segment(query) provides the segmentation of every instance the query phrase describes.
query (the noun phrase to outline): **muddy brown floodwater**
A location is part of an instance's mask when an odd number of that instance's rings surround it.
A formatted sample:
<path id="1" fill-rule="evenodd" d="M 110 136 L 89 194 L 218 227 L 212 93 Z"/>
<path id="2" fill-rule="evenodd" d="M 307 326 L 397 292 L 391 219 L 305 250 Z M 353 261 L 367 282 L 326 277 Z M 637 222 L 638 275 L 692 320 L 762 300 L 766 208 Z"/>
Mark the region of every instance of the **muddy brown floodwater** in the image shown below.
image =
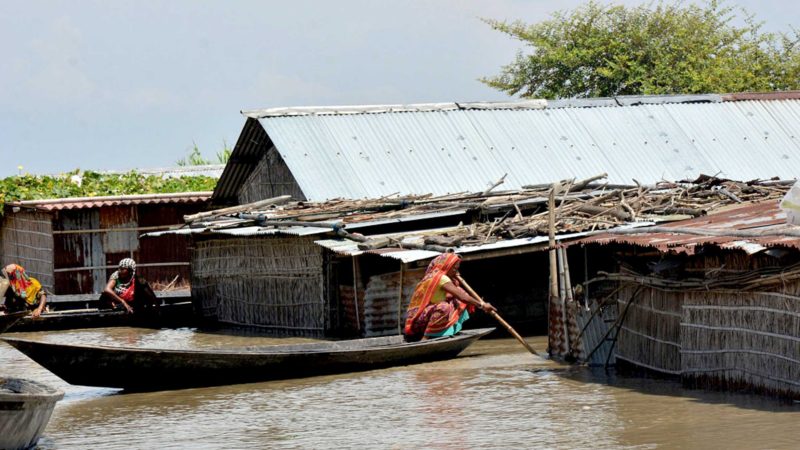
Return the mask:
<path id="1" fill-rule="evenodd" d="M 0 343 L 0 375 L 18 376 L 46 383 L 66 391 L 65 399 L 59 402 L 38 446 L 42 449 L 221 448 L 456 448 L 539 448 L 648 449 L 655 448 L 800 449 L 800 404 L 757 396 L 685 389 L 674 380 L 647 379 L 560 365 L 530 355 L 512 339 L 484 339 L 472 346 L 457 359 L 360 373 L 198 389 L 126 394 L 115 390 L 68 385 L 5 343 Z M 111 328 L 40 333 L 10 333 L 14 336 L 54 341 L 158 348 L 194 348 L 281 343 L 288 341 L 261 337 L 209 334 L 192 329 L 164 330 Z M 528 339 L 537 350 L 545 348 L 545 337 Z"/>

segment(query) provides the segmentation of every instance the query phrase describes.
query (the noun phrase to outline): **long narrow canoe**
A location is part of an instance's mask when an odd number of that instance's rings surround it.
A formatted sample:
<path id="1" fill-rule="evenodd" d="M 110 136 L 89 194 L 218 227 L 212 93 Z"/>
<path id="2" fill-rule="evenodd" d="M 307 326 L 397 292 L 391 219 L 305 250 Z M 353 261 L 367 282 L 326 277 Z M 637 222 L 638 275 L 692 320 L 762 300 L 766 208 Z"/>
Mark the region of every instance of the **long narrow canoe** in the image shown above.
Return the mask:
<path id="1" fill-rule="evenodd" d="M 299 378 L 324 374 L 352 372 L 453 358 L 477 340 L 495 329 L 464 330 L 455 336 L 410 343 L 403 342 L 403 336 L 393 336 L 342 341 L 229 349 L 179 350 L 60 344 L 15 338 L 1 338 L 70 384 L 120 388 L 133 391 L 149 391 L 254 382 L 278 379 Z"/>
<path id="2" fill-rule="evenodd" d="M 101 327 L 130 326 L 152 328 L 173 328 L 196 325 L 199 320 L 194 316 L 191 301 L 167 304 L 141 314 L 130 314 L 125 311 L 89 309 L 56 311 L 42 313 L 39 318 L 26 317 L 16 322 L 8 331 L 15 332 L 43 331 Z"/>

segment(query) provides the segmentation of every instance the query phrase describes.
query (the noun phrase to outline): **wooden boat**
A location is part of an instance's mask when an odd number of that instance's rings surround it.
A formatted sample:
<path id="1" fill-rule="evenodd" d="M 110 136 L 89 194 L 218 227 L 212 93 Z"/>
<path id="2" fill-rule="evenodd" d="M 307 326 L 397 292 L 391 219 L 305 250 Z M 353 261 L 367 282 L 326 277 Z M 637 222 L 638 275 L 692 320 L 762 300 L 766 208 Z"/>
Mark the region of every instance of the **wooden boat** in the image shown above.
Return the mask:
<path id="1" fill-rule="evenodd" d="M 194 317 L 192 305 L 190 301 L 176 303 L 164 304 L 150 312 L 139 314 L 130 314 L 125 311 L 117 310 L 100 310 L 93 308 L 47 312 L 41 314 L 39 318 L 26 317 L 12 325 L 7 331 L 17 332 L 42 331 L 121 326 L 131 326 L 151 328 L 192 326 L 197 324 L 198 319 Z"/>
<path id="2" fill-rule="evenodd" d="M 22 311 L 13 313 L 0 315 L 0 333 L 4 332 L 16 324 L 20 320 L 29 313 L 26 311 Z"/>
<path id="3" fill-rule="evenodd" d="M 491 332 L 493 328 L 463 331 L 455 336 L 410 343 L 404 342 L 402 336 L 395 336 L 328 342 L 228 349 L 186 350 L 151 349 L 61 344 L 6 337 L 2 339 L 70 384 L 121 388 L 133 391 L 149 391 L 253 382 L 277 379 L 298 378 L 326 374 L 351 372 L 453 358 L 481 337 Z"/>
<path id="4" fill-rule="evenodd" d="M 41 434 L 44 430 L 50 418 L 56 403 L 64 397 L 63 392 L 40 383 L 24 379 L 0 377 L 0 449 L 27 449 L 35 446 Z"/>

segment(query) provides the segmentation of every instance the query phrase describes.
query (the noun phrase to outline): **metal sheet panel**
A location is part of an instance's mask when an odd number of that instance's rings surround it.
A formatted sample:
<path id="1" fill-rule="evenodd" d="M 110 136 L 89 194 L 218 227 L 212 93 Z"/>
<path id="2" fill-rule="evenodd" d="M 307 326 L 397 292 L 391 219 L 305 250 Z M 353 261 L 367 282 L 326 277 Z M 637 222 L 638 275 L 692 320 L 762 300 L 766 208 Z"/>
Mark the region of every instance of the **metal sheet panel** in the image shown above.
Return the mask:
<path id="1" fill-rule="evenodd" d="M 663 232 L 644 232 L 631 235 L 621 235 L 604 232 L 600 234 L 575 241 L 569 245 L 605 244 L 618 243 L 657 248 L 661 251 L 693 254 L 697 246 L 712 244 L 725 248 L 741 249 L 751 254 L 769 247 L 784 246 L 800 249 L 800 238 L 788 235 L 781 235 L 781 230 L 796 231 L 799 227 L 788 225 L 784 213 L 775 201 L 769 201 L 724 209 L 716 214 L 659 225 L 660 228 L 692 229 L 701 232 L 705 230 L 719 234 L 714 236 Z M 745 237 L 732 235 L 737 230 L 760 231 L 770 231 L 771 235 L 763 236 Z M 727 230 L 731 235 L 725 235 Z"/>
<path id="2" fill-rule="evenodd" d="M 63 198 L 9 202 L 8 206 L 21 206 L 49 211 L 77 209 L 86 209 L 115 206 L 148 205 L 146 204 L 161 205 L 200 203 L 206 203 L 211 197 L 212 192 L 189 192 L 185 193 L 153 194 L 108 196 Z"/>
<path id="3" fill-rule="evenodd" d="M 800 99 L 760 100 L 697 103 L 686 98 L 687 104 L 643 99 L 629 99 L 630 106 L 580 107 L 533 109 L 492 109 L 483 104 L 482 109 L 438 109 L 396 112 L 350 111 L 346 114 L 272 115 L 258 119 L 310 201 L 337 198 L 374 198 L 398 192 L 405 194 L 443 194 L 486 189 L 487 184 L 508 172 L 504 188 L 516 189 L 524 185 L 574 177 L 583 178 L 607 172 L 611 183 L 630 183 L 632 179 L 647 182 L 693 178 L 704 172 L 739 179 L 779 177 L 791 178 L 800 172 L 800 120 Z"/>

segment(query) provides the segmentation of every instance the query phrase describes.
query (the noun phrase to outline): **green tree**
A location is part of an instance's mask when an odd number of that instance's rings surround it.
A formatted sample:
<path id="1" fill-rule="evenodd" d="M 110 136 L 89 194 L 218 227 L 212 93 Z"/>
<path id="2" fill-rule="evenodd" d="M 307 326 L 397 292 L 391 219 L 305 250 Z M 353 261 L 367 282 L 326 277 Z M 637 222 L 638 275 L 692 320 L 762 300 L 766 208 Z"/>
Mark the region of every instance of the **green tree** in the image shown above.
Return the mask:
<path id="1" fill-rule="evenodd" d="M 701 6 L 679 2 L 672 4 L 662 2 L 634 7 L 600 5 L 592 1 L 572 11 L 554 13 L 551 19 L 531 25 L 518 21 L 512 23 L 484 19 L 491 27 L 527 45 L 527 52 L 520 51 L 512 62 L 502 68 L 499 75 L 480 79 L 486 84 L 509 94 L 529 98 L 574 98 L 625 95 L 643 95 L 785 90 L 800 88 L 800 54 L 798 32 L 793 29 L 791 34 L 762 32 L 761 23 L 744 10 L 723 5 L 721 1 L 713 0 Z"/>

